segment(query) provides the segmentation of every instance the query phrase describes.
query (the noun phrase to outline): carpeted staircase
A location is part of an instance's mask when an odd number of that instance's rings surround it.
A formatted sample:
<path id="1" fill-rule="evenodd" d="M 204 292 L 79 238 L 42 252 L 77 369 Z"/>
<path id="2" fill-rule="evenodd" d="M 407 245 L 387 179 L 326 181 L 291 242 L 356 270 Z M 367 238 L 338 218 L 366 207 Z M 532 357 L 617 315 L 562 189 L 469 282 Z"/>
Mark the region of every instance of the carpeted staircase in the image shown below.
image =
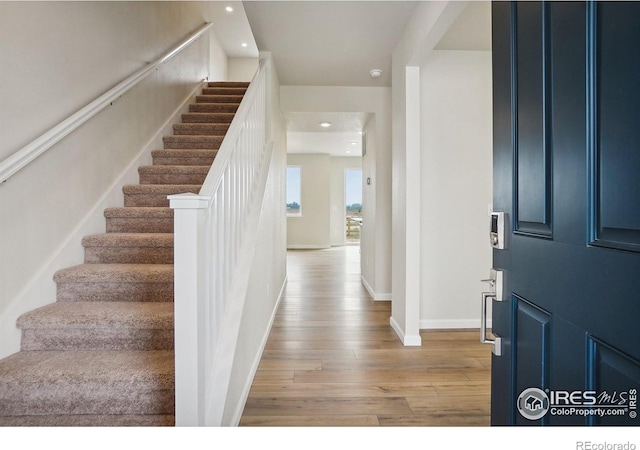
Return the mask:
<path id="1" fill-rule="evenodd" d="M 169 426 L 174 424 L 173 283 L 173 214 L 166 195 L 199 191 L 249 83 L 215 82 L 208 85 L 182 117 L 182 123 L 174 125 L 174 135 L 164 137 L 164 149 L 152 151 L 153 165 L 139 168 L 139 185 L 123 186 L 124 206 L 105 209 L 106 233 L 84 237 L 85 259 L 83 264 L 58 271 L 54 277 L 57 287 L 57 302 L 24 314 L 18 320 L 17 325 L 22 331 L 21 351 L 0 361 L 0 426 Z"/>

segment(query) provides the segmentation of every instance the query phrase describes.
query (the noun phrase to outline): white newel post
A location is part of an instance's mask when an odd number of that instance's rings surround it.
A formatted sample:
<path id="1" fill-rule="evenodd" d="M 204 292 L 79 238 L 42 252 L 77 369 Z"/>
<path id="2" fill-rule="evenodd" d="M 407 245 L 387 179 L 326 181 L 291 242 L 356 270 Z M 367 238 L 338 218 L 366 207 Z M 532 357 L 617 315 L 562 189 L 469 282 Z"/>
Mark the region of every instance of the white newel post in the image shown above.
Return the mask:
<path id="1" fill-rule="evenodd" d="M 175 426 L 194 426 L 203 425 L 203 393 L 204 387 L 199 377 L 202 372 L 199 367 L 201 349 L 199 347 L 199 335 L 202 331 L 198 325 L 201 294 L 203 269 L 197 249 L 202 243 L 201 226 L 204 220 L 204 213 L 211 200 L 207 197 L 188 193 L 169 196 L 170 206 L 174 211 L 174 292 L 175 362 Z"/>

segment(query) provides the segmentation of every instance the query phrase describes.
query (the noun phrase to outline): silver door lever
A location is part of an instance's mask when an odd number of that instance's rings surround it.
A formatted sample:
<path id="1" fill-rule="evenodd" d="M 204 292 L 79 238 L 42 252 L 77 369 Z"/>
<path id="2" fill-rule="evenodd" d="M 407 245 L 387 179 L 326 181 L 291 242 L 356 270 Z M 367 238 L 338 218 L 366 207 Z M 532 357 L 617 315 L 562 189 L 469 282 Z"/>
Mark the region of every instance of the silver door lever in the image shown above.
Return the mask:
<path id="1" fill-rule="evenodd" d="M 503 276 L 503 272 L 492 268 L 490 271 L 490 278 L 481 280 L 483 282 L 489 283 L 490 290 L 487 292 L 482 292 L 481 309 L 481 332 L 480 343 L 485 344 L 492 345 L 492 353 L 497 356 L 502 356 L 502 338 L 491 333 L 491 337 L 487 337 L 487 320 L 488 300 L 503 301 L 503 287 L 504 281 Z"/>

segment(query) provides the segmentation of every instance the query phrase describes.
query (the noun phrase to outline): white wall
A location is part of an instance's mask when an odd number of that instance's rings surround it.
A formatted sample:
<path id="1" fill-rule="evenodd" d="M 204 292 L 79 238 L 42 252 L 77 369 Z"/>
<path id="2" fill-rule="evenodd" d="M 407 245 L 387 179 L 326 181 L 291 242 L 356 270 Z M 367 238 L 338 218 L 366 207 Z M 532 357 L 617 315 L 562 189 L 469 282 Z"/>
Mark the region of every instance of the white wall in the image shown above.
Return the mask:
<path id="1" fill-rule="evenodd" d="M 230 58 L 228 61 L 228 79 L 234 81 L 251 81 L 257 70 L 259 62 L 257 58 Z"/>
<path id="2" fill-rule="evenodd" d="M 331 246 L 330 228 L 331 218 L 330 212 L 331 192 L 331 159 L 329 154 L 287 154 L 287 165 L 301 167 L 301 217 L 287 217 L 287 247 L 291 249 L 302 249 L 327 248 Z"/>
<path id="3" fill-rule="evenodd" d="M 363 178 L 369 177 L 373 180 L 369 189 L 375 191 L 375 196 L 367 196 L 362 211 L 375 211 L 375 217 L 367 220 L 375 224 L 375 231 L 366 235 L 361 241 L 361 252 L 367 255 L 372 266 L 367 275 L 368 288 L 373 297 L 380 299 L 388 298 L 391 291 L 391 89 L 386 87 L 340 87 L 318 86 L 282 86 L 281 91 L 281 105 L 283 111 L 308 112 L 364 112 L 373 114 L 373 120 L 369 122 L 368 137 L 371 141 L 372 152 L 367 163 L 363 163 Z M 368 204 L 367 201 L 375 201 L 375 206 Z"/>
<path id="4" fill-rule="evenodd" d="M 491 51 L 433 51 L 421 69 L 422 140 L 421 145 L 422 201 L 421 246 L 421 277 L 420 328 L 466 328 L 479 327 L 479 300 L 483 287 L 480 279 L 487 278 L 491 262 L 491 248 L 488 242 L 488 222 L 487 207 L 492 201 L 492 112 Z"/>
<path id="5" fill-rule="evenodd" d="M 121 184 L 137 182 L 136 165 L 150 163 L 150 157 L 142 151 L 161 145 L 159 133 L 168 128 L 168 121 L 191 95 L 200 80 L 210 75 L 211 38 L 204 36 L 86 124 L 59 143 L 0 187 L 0 350 L 1 357 L 19 350 L 19 334 L 14 324 L 19 315 L 36 307 L 55 301 L 55 285 L 51 278 L 55 270 L 82 262 L 84 253 L 79 240 L 84 234 L 104 232 L 103 207 L 122 204 Z M 164 52 L 206 21 L 208 12 L 206 3 L 184 2 L 0 2 L 0 99 L 0 160 L 5 158 Z M 212 63 L 216 68 L 226 64 L 225 57 L 217 52 L 219 61 Z"/>
<path id="6" fill-rule="evenodd" d="M 466 2 L 420 2 L 392 55 L 393 133 L 392 167 L 393 193 L 392 229 L 393 241 L 392 264 L 393 269 L 392 282 L 393 287 L 391 325 L 405 345 L 420 345 L 419 324 L 420 288 L 420 246 L 411 238 L 420 239 L 419 233 L 421 216 L 420 210 L 420 143 L 419 106 L 417 102 L 420 97 L 419 67 L 466 5 Z"/>
<path id="7" fill-rule="evenodd" d="M 338 157 L 332 156 L 330 159 L 331 168 L 330 183 L 330 238 L 332 246 L 346 245 L 346 235 L 345 231 L 346 221 L 345 180 L 345 173 L 347 169 L 362 169 L 362 157 Z"/>

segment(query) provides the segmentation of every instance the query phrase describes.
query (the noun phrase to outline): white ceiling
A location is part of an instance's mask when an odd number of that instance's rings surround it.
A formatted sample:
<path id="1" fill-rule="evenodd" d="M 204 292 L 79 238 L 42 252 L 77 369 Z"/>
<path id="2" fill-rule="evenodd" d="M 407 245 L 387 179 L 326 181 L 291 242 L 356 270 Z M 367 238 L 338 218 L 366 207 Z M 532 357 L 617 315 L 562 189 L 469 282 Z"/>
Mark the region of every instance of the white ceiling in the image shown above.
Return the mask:
<path id="1" fill-rule="evenodd" d="M 326 112 L 321 113 L 295 112 L 282 112 L 287 128 L 287 147 L 289 153 L 327 153 L 333 156 L 362 156 L 362 137 L 361 132 L 372 115 L 368 113 Z M 322 122 L 330 122 L 332 127 L 324 128 L 318 124 Z"/>
<path id="2" fill-rule="evenodd" d="M 205 20 L 214 24 L 213 31 L 218 39 L 222 48 L 228 57 L 233 58 L 257 58 L 259 53 L 254 37 L 245 12 L 242 1 L 208 1 L 206 4 Z M 234 8 L 232 12 L 226 12 L 226 7 Z M 244 42 L 248 45 L 245 47 L 241 46 Z"/>
<path id="3" fill-rule="evenodd" d="M 242 2 L 258 50 L 271 52 L 281 85 L 289 86 L 391 86 L 391 56 L 418 2 L 400 0 L 384 1 L 378 0 L 290 1 L 261 0 Z M 329 111 L 321 113 L 303 113 L 292 111 L 283 111 L 288 131 L 288 153 L 318 152 L 346 156 L 346 150 L 355 147 L 360 150 L 361 132 L 370 115 L 363 113 L 337 113 Z M 437 46 L 436 50 L 491 50 L 490 22 L 490 1 L 471 1 Z M 333 125 L 329 130 L 319 129 L 318 123 L 324 120 L 332 121 Z M 375 68 L 383 70 L 382 76 L 373 80 L 368 73 Z M 357 141 L 358 145 L 350 146 L 350 141 Z"/>
<path id="4" fill-rule="evenodd" d="M 458 50 L 487 51 L 491 51 L 491 4 L 487 1 L 471 1 L 467 6 L 460 14 L 456 20 L 442 38 L 435 48 L 437 50 Z"/>
<path id="5" fill-rule="evenodd" d="M 271 51 L 280 80 L 283 85 L 339 86 L 390 86 L 391 55 L 417 3 L 406 1 L 272 1 L 244 1 L 245 10 L 259 50 Z M 382 76 L 373 80 L 368 73 L 375 68 L 383 70 Z"/>

